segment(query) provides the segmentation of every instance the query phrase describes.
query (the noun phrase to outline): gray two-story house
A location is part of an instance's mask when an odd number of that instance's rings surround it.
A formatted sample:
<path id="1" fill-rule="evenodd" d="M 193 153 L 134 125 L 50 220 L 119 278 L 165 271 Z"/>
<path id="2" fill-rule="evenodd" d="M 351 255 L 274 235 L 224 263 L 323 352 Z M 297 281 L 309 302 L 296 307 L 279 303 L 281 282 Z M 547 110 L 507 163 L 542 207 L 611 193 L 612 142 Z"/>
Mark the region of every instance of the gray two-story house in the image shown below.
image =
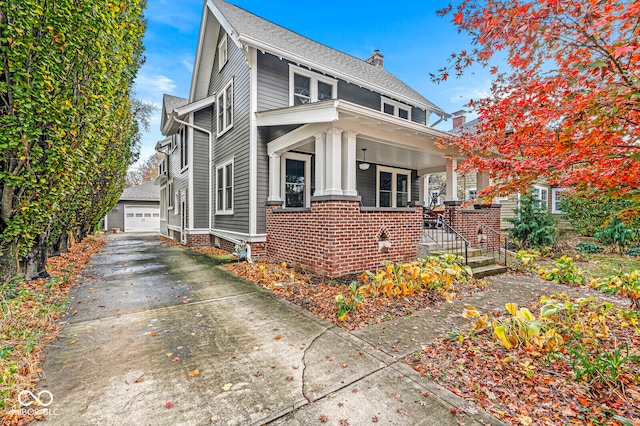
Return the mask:
<path id="1" fill-rule="evenodd" d="M 161 127 L 166 139 L 158 143 L 157 150 L 166 154 L 161 175 L 161 233 L 191 246 L 218 246 L 231 251 L 236 244 L 246 243 L 252 257 L 265 257 L 294 264 L 332 277 L 378 266 L 382 260 L 406 260 L 414 257 L 421 234 L 424 176 L 446 170 L 450 188 L 455 188 L 456 152 L 442 152 L 434 142 L 445 134 L 432 126 L 450 115 L 384 69 L 384 56 L 377 51 L 363 61 L 286 29 L 222 0 L 208 0 L 204 7 L 189 100 L 164 95 Z"/>

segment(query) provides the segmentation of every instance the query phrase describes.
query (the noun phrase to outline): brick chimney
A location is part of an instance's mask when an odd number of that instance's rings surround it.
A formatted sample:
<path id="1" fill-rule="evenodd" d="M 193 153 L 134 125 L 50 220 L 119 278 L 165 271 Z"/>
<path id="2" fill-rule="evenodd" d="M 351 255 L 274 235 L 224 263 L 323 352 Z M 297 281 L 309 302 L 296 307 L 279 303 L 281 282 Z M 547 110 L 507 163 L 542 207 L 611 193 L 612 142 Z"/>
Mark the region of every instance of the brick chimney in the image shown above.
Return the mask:
<path id="1" fill-rule="evenodd" d="M 384 55 L 381 54 L 379 50 L 375 49 L 373 54 L 369 56 L 370 57 L 365 60 L 367 63 L 380 68 L 384 68 Z"/>
<path id="2" fill-rule="evenodd" d="M 466 115 L 467 111 L 463 110 L 460 110 L 453 113 L 452 112 L 453 118 L 453 129 L 456 129 L 460 127 L 466 123 Z"/>

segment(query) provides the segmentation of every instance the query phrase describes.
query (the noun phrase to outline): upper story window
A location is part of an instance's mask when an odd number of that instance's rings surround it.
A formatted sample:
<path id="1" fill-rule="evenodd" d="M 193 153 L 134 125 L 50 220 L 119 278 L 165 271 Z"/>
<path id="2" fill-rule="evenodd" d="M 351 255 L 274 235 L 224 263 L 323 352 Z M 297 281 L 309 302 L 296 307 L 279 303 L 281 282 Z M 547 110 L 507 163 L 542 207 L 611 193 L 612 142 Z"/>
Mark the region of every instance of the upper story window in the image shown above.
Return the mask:
<path id="1" fill-rule="evenodd" d="M 383 97 L 382 96 L 381 103 L 382 103 L 381 108 L 382 111 L 387 114 L 396 116 L 403 119 L 411 120 L 411 107 L 408 105 Z"/>
<path id="2" fill-rule="evenodd" d="M 233 79 L 231 79 L 218 95 L 216 104 L 217 124 L 217 136 L 221 135 L 233 127 L 233 94 L 234 96 L 233 87 Z"/>
<path id="3" fill-rule="evenodd" d="M 225 65 L 228 61 L 228 49 L 227 38 L 226 34 L 224 34 L 218 46 L 218 57 L 219 71 L 223 69 Z"/>
<path id="4" fill-rule="evenodd" d="M 337 98 L 337 80 L 324 76 L 290 64 L 289 68 L 290 72 L 290 105 L 294 106 Z"/>
<path id="5" fill-rule="evenodd" d="M 165 155 L 162 160 L 159 162 L 158 167 L 158 175 L 161 176 L 166 176 L 167 174 L 167 158 Z"/>
<path id="6" fill-rule="evenodd" d="M 188 130 L 186 126 L 183 126 L 178 132 L 180 144 L 180 153 L 181 169 L 185 169 L 188 165 Z"/>

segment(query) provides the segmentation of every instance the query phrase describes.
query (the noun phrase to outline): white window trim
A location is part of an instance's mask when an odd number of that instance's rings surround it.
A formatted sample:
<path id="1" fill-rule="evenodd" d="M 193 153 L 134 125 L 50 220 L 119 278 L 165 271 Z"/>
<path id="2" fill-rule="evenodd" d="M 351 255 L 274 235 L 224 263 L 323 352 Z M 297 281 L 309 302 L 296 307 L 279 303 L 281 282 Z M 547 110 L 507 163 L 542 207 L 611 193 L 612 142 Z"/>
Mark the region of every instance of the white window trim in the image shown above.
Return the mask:
<path id="1" fill-rule="evenodd" d="M 173 210 L 175 206 L 175 202 L 173 196 L 172 198 L 173 186 L 173 179 L 170 179 L 167 183 L 167 210 Z"/>
<path id="2" fill-rule="evenodd" d="M 304 208 L 310 208 L 311 188 L 311 155 L 289 152 L 281 154 L 281 192 L 283 201 L 283 205 L 286 209 L 286 195 L 285 191 L 286 185 L 286 160 L 288 159 L 301 161 L 305 161 L 305 187 Z"/>
<path id="3" fill-rule="evenodd" d="M 219 72 L 223 69 L 225 65 L 228 61 L 228 44 L 227 40 L 228 38 L 226 34 L 224 34 L 222 39 L 218 45 L 219 68 Z"/>
<path id="4" fill-rule="evenodd" d="M 544 211 L 548 211 L 549 210 L 548 206 L 549 200 L 549 187 L 539 186 L 535 185 L 537 186 L 533 186 L 537 199 L 541 201 L 542 202 L 541 206 Z M 542 191 L 546 191 L 546 197 L 543 201 L 540 196 Z"/>
<path id="5" fill-rule="evenodd" d="M 559 193 L 566 193 L 570 191 L 570 188 L 552 188 L 551 190 L 552 202 L 552 213 L 555 214 L 565 214 L 565 212 L 559 209 L 559 201 L 557 197 L 558 192 Z"/>
<path id="6" fill-rule="evenodd" d="M 381 96 L 381 110 L 384 114 L 384 104 L 388 104 L 394 106 L 394 112 L 393 116 L 399 117 L 399 108 L 403 109 L 408 111 L 408 116 L 407 120 L 411 122 L 411 118 L 412 107 L 409 105 L 401 103 L 385 97 Z"/>
<path id="7" fill-rule="evenodd" d="M 234 100 L 231 106 L 231 118 L 230 123 L 227 127 L 227 108 L 226 108 L 228 99 L 226 95 L 227 89 L 231 86 L 232 97 L 235 98 L 234 87 L 233 89 L 234 79 L 232 78 L 221 90 L 218 95 L 216 99 L 216 128 L 218 137 L 222 135 L 231 129 L 234 125 Z M 224 128 L 220 130 L 219 123 L 219 115 L 221 106 L 223 109 L 223 118 Z"/>
<path id="8" fill-rule="evenodd" d="M 407 199 L 408 203 L 412 201 L 411 195 L 412 175 L 412 171 L 404 169 L 394 168 L 383 166 L 376 166 L 376 206 L 380 208 L 380 173 L 385 172 L 392 173 L 392 189 L 391 193 L 392 197 L 391 202 L 392 208 L 399 208 L 395 207 L 397 203 L 397 174 L 403 174 L 408 176 L 408 190 Z"/>
<path id="9" fill-rule="evenodd" d="M 167 185 L 162 185 L 160 188 L 161 199 L 160 202 L 160 220 L 166 220 L 167 218 L 167 209 L 168 211 L 167 202 Z"/>
<path id="10" fill-rule="evenodd" d="M 216 181 L 215 190 L 215 198 L 214 196 L 215 203 L 216 215 L 234 215 L 234 205 L 231 209 L 227 209 L 226 202 L 226 193 L 225 193 L 227 185 L 226 178 L 226 170 L 225 170 L 228 165 L 232 166 L 231 180 L 232 178 L 231 187 L 231 197 L 234 202 L 235 188 L 234 184 L 235 176 L 235 169 L 234 158 L 232 158 L 221 164 L 216 167 L 215 176 Z M 220 183 L 218 180 L 218 172 L 221 168 L 223 171 L 223 179 L 222 184 L 224 209 L 220 209 L 218 202 L 218 191 Z M 232 203 L 235 205 L 235 202 Z"/>
<path id="11" fill-rule="evenodd" d="M 318 101 L 318 95 L 317 91 L 318 81 L 328 84 L 332 86 L 332 99 L 337 99 L 337 80 L 289 63 L 289 105 L 294 107 L 294 74 L 298 74 L 310 78 L 310 102 L 313 103 Z"/>
<path id="12" fill-rule="evenodd" d="M 182 173 L 188 169 L 189 165 L 189 134 L 192 132 L 189 132 L 187 127 L 183 125 L 180 129 L 178 133 L 180 136 L 180 159 L 181 165 L 180 173 Z M 185 153 L 185 147 L 186 149 L 186 156 Z"/>
<path id="13" fill-rule="evenodd" d="M 181 194 L 181 191 L 174 191 L 174 215 L 176 215 L 180 214 L 180 208 L 181 196 L 184 196 L 184 194 Z"/>

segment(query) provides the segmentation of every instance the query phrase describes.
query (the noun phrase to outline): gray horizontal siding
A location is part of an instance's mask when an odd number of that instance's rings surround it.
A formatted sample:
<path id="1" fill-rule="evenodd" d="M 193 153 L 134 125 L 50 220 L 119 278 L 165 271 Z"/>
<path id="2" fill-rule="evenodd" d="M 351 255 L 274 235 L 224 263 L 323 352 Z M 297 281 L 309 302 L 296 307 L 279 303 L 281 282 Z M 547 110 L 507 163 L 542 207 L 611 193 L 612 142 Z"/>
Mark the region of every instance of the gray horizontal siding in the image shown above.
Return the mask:
<path id="1" fill-rule="evenodd" d="M 173 187 L 174 193 L 182 193 L 187 194 L 188 186 L 188 168 L 183 172 L 181 172 L 180 146 L 176 146 L 175 150 L 170 154 L 168 162 L 169 179 L 173 179 Z M 180 214 L 175 214 L 179 206 L 173 206 L 175 207 L 167 212 L 167 225 L 179 227 L 181 226 Z M 174 199 L 170 201 L 175 204 Z"/>
<path id="2" fill-rule="evenodd" d="M 213 202 L 214 228 L 234 232 L 249 233 L 250 142 L 250 73 L 244 57 L 239 48 L 228 38 L 228 63 L 219 71 L 217 55 L 213 65 L 208 94 L 219 93 L 233 77 L 234 83 L 233 127 L 228 131 L 219 137 L 216 136 L 217 121 L 214 113 L 212 119 L 212 127 L 214 134 L 214 141 L 212 145 L 212 163 L 213 183 L 211 189 L 211 194 Z M 216 203 L 215 191 L 216 185 L 216 167 L 231 159 L 234 159 L 234 178 L 233 215 L 215 215 Z M 225 34 L 221 28 L 220 37 Z"/>
<path id="3" fill-rule="evenodd" d="M 257 111 L 262 111 L 283 108 L 289 106 L 289 63 L 270 54 L 263 54 L 259 52 L 257 54 L 258 74 L 257 85 L 258 90 L 257 105 Z"/>
<path id="4" fill-rule="evenodd" d="M 350 102 L 366 107 L 379 111 L 381 110 L 381 98 L 380 94 L 364 88 L 340 80 L 338 83 L 338 99 L 344 100 Z"/>
<path id="5" fill-rule="evenodd" d="M 209 138 L 208 134 L 194 129 L 193 142 L 193 175 L 194 183 L 193 187 L 194 215 L 194 228 L 205 229 L 209 229 L 209 198 L 210 194 L 209 181 Z M 194 114 L 194 124 L 198 127 L 207 129 L 211 127 L 212 107 L 199 111 Z"/>

